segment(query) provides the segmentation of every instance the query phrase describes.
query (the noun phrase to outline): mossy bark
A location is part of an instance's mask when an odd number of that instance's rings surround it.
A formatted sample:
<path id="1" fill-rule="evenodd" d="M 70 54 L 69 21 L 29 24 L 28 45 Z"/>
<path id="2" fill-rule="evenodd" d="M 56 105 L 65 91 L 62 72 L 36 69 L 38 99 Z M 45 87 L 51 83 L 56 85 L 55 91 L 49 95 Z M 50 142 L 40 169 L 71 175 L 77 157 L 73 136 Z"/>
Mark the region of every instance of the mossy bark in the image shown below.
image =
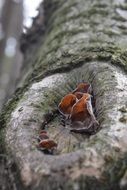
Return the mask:
<path id="1" fill-rule="evenodd" d="M 26 72 L 21 82 L 22 86 L 17 91 L 12 99 L 6 105 L 1 115 L 0 122 L 2 129 L 1 137 L 4 137 L 0 147 L 14 159 L 18 172 L 19 180 L 23 188 L 34 189 L 86 189 L 94 190 L 103 189 L 107 190 L 109 189 L 118 190 L 127 188 L 127 144 L 126 140 L 127 128 L 127 103 L 126 99 L 127 93 L 127 87 L 126 83 L 127 77 L 126 73 L 127 69 L 126 33 L 127 23 L 126 15 L 127 5 L 122 1 L 109 0 L 105 1 L 101 0 L 67 0 L 48 0 L 44 2 L 46 19 L 45 24 L 45 31 L 43 35 L 36 35 L 39 40 L 37 43 L 31 45 L 26 52 L 25 57 L 25 62 L 29 62 L 29 68 Z M 88 138 L 87 136 L 71 134 L 68 130 L 63 128 L 60 123 L 59 114 L 54 115 L 53 119 L 48 124 L 47 129 L 49 136 L 57 141 L 58 145 L 58 149 L 56 155 L 45 155 L 36 148 L 37 142 L 36 137 L 45 118 L 45 114 L 56 110 L 60 99 L 67 93 L 71 91 L 76 87 L 77 83 L 84 80 L 89 81 L 92 85 L 94 95 L 96 99 L 96 105 L 97 119 L 101 126 L 101 130 L 96 134 Z"/>

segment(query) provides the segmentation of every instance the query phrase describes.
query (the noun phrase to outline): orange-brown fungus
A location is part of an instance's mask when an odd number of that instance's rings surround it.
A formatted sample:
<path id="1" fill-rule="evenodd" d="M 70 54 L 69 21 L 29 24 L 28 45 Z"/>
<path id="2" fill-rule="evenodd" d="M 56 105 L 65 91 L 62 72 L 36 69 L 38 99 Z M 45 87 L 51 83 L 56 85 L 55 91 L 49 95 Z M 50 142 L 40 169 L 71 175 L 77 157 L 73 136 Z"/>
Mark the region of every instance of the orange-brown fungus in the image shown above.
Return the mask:
<path id="1" fill-rule="evenodd" d="M 82 92 L 76 92 L 72 93 L 77 97 L 78 100 L 82 98 L 83 94 Z"/>
<path id="2" fill-rule="evenodd" d="M 89 93 L 84 93 L 82 98 L 73 106 L 71 113 L 70 118 L 72 122 L 77 121 L 81 121 L 83 122 L 86 118 L 90 116 L 90 115 L 87 108 L 87 104 L 86 104 L 89 99 L 90 99 L 91 95 L 87 94 Z"/>
<path id="3" fill-rule="evenodd" d="M 77 99 L 75 95 L 73 94 L 69 94 L 65 96 L 64 96 L 61 101 L 58 107 L 60 112 L 64 115 L 70 115 L 72 108 L 72 107 L 77 101 Z"/>
<path id="4" fill-rule="evenodd" d="M 40 134 L 45 134 L 43 133 L 47 134 L 47 131 L 46 130 L 42 130 L 41 129 Z"/>
<path id="5" fill-rule="evenodd" d="M 57 147 L 57 143 L 53 140 L 49 139 L 45 139 L 45 140 L 40 141 L 39 146 L 40 148 L 47 149 L 47 150 L 52 149 L 56 147 Z"/>
<path id="6" fill-rule="evenodd" d="M 86 93 L 90 93 L 90 95 L 92 90 L 91 89 L 91 85 L 90 84 L 86 82 L 81 82 L 83 83 L 79 83 L 77 87 L 72 93 L 79 92 Z"/>
<path id="7" fill-rule="evenodd" d="M 94 101 L 92 99 L 92 103 L 91 101 L 91 97 L 92 89 L 91 84 L 90 84 L 87 82 L 83 82 L 78 84 L 76 89 L 63 97 L 61 101 L 58 106 L 59 111 L 64 117 L 64 126 L 66 125 L 68 120 L 69 120 L 70 127 L 70 131 L 73 132 L 78 133 L 92 135 L 90 134 L 95 134 L 95 133 L 99 127 L 99 124 L 94 115 L 93 109 L 95 105 Z M 49 138 L 46 130 L 41 130 L 39 136 L 39 148 L 45 152 L 45 151 L 49 151 L 47 152 L 52 153 L 57 146 L 57 143 Z M 42 128 L 45 129 L 46 127 L 47 121 L 46 123 L 45 121 L 45 126 Z M 48 120 L 49 122 L 49 118 L 47 116 Z"/>
<path id="8" fill-rule="evenodd" d="M 49 139 L 48 135 L 46 133 L 42 133 L 39 135 L 39 139 L 42 139 L 40 140 L 45 139 Z"/>
<path id="9" fill-rule="evenodd" d="M 62 99 L 60 104 L 59 105 L 59 111 L 65 116 L 65 120 L 64 127 L 66 124 L 68 119 L 69 121 L 70 127 L 70 131 L 72 132 L 79 133 L 94 134 L 99 128 L 99 124 L 95 117 L 94 112 L 95 103 L 92 102 L 94 102 L 94 98 L 93 97 L 91 101 L 92 93 L 92 89 L 91 84 L 90 84 L 86 82 L 82 82 L 77 85 L 77 87 L 72 93 L 67 95 Z M 74 98 L 74 100 L 72 104 L 70 103 L 73 98 Z M 66 117 L 66 114 L 68 114 L 68 117 Z M 60 108 L 64 108 L 62 109 L 60 111 Z M 75 98 L 76 96 L 76 100 Z M 72 96 L 73 95 L 75 96 Z"/>

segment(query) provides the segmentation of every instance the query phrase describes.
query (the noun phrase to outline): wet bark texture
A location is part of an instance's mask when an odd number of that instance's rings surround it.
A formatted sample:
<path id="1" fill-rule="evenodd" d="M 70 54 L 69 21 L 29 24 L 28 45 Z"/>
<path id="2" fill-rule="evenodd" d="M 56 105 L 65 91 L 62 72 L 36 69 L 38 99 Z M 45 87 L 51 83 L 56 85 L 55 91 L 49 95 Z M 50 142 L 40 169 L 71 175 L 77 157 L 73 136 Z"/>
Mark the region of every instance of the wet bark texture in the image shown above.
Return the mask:
<path id="1" fill-rule="evenodd" d="M 25 53 L 25 62 L 28 66 L 20 86 L 22 84 L 14 95 L 13 99 L 8 102 L 1 115 L 0 123 L 2 128 L 1 133 L 2 142 L 1 147 L 13 160 L 16 166 L 15 169 L 18 173 L 18 177 L 14 178 L 16 182 L 15 188 L 19 188 L 19 183 L 25 189 L 65 189 L 96 190 L 101 189 L 110 190 L 127 189 L 127 135 L 127 86 L 126 82 L 127 78 L 127 53 L 126 49 L 127 43 L 127 5 L 125 1 L 101 0 L 70 0 L 66 1 L 62 0 L 56 0 L 48 1 L 44 1 L 44 14 L 47 18 L 43 20 L 42 26 L 44 29 L 42 33 L 37 36 L 37 40 L 33 42 L 30 37 L 28 43 L 24 45 L 23 49 Z M 47 129 L 49 136 L 58 143 L 57 152 L 53 155 L 47 155 L 37 149 L 37 142 L 36 138 L 44 120 L 46 112 L 52 112 L 57 109 L 58 104 L 61 98 L 76 87 L 77 83 L 84 80 L 88 81 L 92 84 L 93 92 L 96 99 L 96 107 L 97 119 L 101 126 L 101 130 L 96 134 L 89 137 L 82 135 L 76 135 L 72 134 L 66 129 L 61 126 L 59 114 L 55 114 L 48 124 Z M 33 39 L 36 34 L 36 29 L 33 33 Z"/>

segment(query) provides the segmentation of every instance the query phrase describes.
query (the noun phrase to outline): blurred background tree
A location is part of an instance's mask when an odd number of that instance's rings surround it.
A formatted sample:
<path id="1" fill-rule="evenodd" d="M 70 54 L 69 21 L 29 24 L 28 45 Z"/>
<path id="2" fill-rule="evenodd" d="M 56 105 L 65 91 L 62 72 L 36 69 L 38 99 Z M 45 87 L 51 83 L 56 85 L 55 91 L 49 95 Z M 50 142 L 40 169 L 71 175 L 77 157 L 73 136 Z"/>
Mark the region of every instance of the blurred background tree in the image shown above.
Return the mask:
<path id="1" fill-rule="evenodd" d="M 16 86 L 16 81 L 18 77 L 19 79 L 20 74 L 20 70 L 22 62 L 22 56 L 19 50 L 19 45 L 18 41 L 20 37 L 23 27 L 23 1 L 21 0 L 8 0 L 4 1 L 2 0 L 0 3 L 0 110 L 5 102 L 10 96 L 13 92 Z"/>
<path id="2" fill-rule="evenodd" d="M 30 0 L 32 1 L 26 0 L 1 0 L 0 3 L 0 111 L 3 105 L 12 94 L 16 88 L 17 82 L 19 78 L 20 80 L 20 72 L 22 64 L 22 58 L 23 60 L 22 54 L 20 51 L 19 44 L 19 40 L 24 29 L 23 26 L 24 24 L 27 28 L 31 26 L 32 21 L 31 17 L 37 16 L 36 15 L 38 11 L 36 9 L 41 0 Z"/>

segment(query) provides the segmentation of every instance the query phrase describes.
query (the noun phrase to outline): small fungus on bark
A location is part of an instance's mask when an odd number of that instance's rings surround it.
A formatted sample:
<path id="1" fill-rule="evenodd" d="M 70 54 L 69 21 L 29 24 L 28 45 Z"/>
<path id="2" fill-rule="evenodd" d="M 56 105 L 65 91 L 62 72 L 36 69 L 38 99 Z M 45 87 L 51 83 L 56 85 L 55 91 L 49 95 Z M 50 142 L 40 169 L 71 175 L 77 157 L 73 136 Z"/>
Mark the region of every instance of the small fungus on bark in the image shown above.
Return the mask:
<path id="1" fill-rule="evenodd" d="M 99 124 L 94 114 L 95 106 L 94 101 L 95 101 L 93 96 L 91 84 L 90 84 L 87 82 L 82 82 L 77 85 L 76 89 L 75 89 L 71 92 L 63 97 L 60 102 L 58 106 L 58 110 L 62 116 L 64 120 L 64 127 L 68 128 L 70 132 L 83 134 L 90 135 L 95 134 L 99 128 Z M 47 123 L 51 120 L 47 116 L 48 120 L 45 120 L 45 125 L 43 126 L 43 130 L 41 130 L 41 131 L 38 138 L 39 142 L 38 148 L 43 151 L 48 151 L 48 153 L 53 151 L 57 147 L 57 143 L 54 140 L 50 139 L 45 129 L 47 128 Z M 69 126 L 66 125 L 69 123 Z"/>

